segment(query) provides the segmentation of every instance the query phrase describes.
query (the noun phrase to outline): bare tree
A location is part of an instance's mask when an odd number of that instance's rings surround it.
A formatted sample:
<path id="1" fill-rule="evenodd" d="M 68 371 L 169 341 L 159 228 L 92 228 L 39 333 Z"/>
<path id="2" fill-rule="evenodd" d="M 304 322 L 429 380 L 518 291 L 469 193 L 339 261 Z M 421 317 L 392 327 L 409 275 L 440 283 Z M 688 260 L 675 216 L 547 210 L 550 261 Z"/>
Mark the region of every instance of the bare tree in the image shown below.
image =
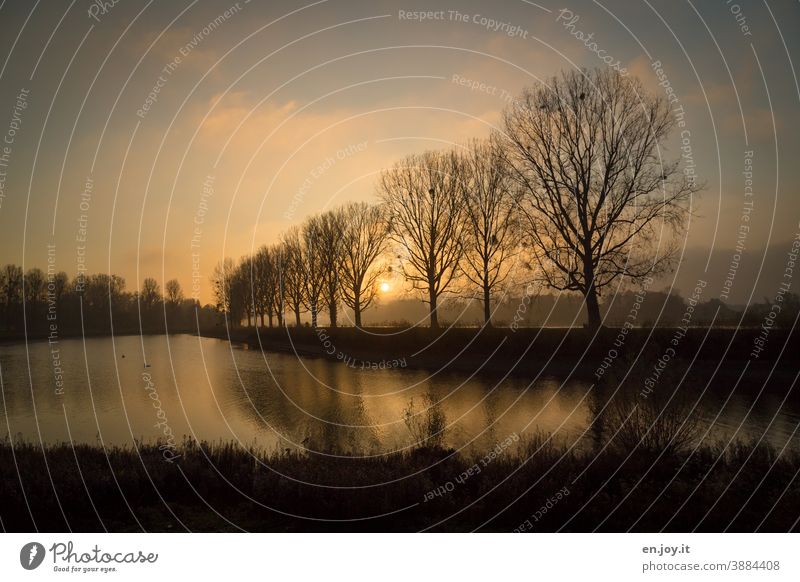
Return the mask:
<path id="1" fill-rule="evenodd" d="M 112 311 L 114 307 L 125 305 L 132 298 L 124 293 L 126 285 L 125 279 L 113 274 L 101 273 L 85 276 L 81 273 L 75 279 L 73 283 L 76 287 L 76 293 L 81 299 L 88 312 L 88 319 L 93 323 L 99 323 L 104 327 L 111 323 Z"/>
<path id="2" fill-rule="evenodd" d="M 277 268 L 273 249 L 264 245 L 255 254 L 253 262 L 253 283 L 256 308 L 261 320 L 262 328 L 265 324 L 265 314 L 268 318 L 269 327 L 273 327 L 276 301 L 274 296 L 278 291 Z"/>
<path id="3" fill-rule="evenodd" d="M 211 276 L 212 290 L 217 308 L 227 314 L 231 315 L 231 305 L 232 289 L 236 267 L 233 259 L 226 257 L 217 264 L 214 268 Z"/>
<path id="4" fill-rule="evenodd" d="M 247 255 L 241 258 L 239 263 L 235 270 L 231 287 L 231 308 L 232 320 L 238 323 L 245 318 L 247 327 L 251 326 L 255 319 L 255 298 L 253 294 L 253 283 L 252 279 L 253 273 L 252 262 L 252 258 Z"/>
<path id="5" fill-rule="evenodd" d="M 0 273 L 0 283 L 2 283 L 2 293 L 5 306 L 6 323 L 7 329 L 11 327 L 12 306 L 21 300 L 23 277 L 23 271 L 21 267 L 11 264 L 5 265 Z"/>
<path id="6" fill-rule="evenodd" d="M 166 282 L 164 287 L 165 291 L 164 299 L 167 318 L 168 321 L 175 321 L 179 312 L 180 305 L 184 300 L 184 296 L 181 285 L 177 279 L 171 279 Z"/>
<path id="7" fill-rule="evenodd" d="M 169 304 L 175 306 L 179 305 L 184 299 L 184 295 L 180 284 L 177 279 L 171 279 L 165 283 L 166 300 Z"/>
<path id="8" fill-rule="evenodd" d="M 319 245 L 323 283 L 323 297 L 329 313 L 330 327 L 337 327 L 338 304 L 341 300 L 341 258 L 343 250 L 343 242 L 344 218 L 341 210 L 326 211 L 318 217 L 317 240 Z"/>
<path id="9" fill-rule="evenodd" d="M 685 203 L 700 188 L 680 172 L 677 162 L 663 163 L 659 151 L 676 122 L 665 99 L 647 94 L 638 80 L 607 69 L 592 71 L 569 71 L 552 80 L 551 85 L 525 90 L 520 100 L 505 110 L 506 154 L 513 175 L 523 190 L 526 228 L 544 283 L 555 289 L 579 291 L 585 297 L 589 326 L 595 328 L 601 325 L 598 297 L 603 289 L 621 276 L 638 281 L 671 268 L 676 244 L 661 240 L 659 226 L 672 233 L 684 226 L 686 214 Z"/>
<path id="10" fill-rule="evenodd" d="M 317 328 L 319 310 L 322 304 L 326 281 L 325 279 L 326 257 L 324 228 L 321 216 L 314 216 L 305 221 L 302 227 L 303 255 L 303 267 L 305 271 L 305 292 L 303 297 L 305 306 L 311 316 L 311 324 L 312 328 Z"/>
<path id="11" fill-rule="evenodd" d="M 461 181 L 465 220 L 464 247 L 461 268 L 467 279 L 479 288 L 484 310 L 484 323 L 491 326 L 491 304 L 493 291 L 507 281 L 512 269 L 512 259 L 519 247 L 517 209 L 511 180 L 500 149 L 499 138 L 494 134 L 489 140 L 477 140 L 470 143 L 465 153 L 460 156 L 461 167 L 459 173 Z"/>
<path id="12" fill-rule="evenodd" d="M 283 292 L 285 303 L 295 315 L 295 326 L 301 326 L 300 315 L 304 303 L 306 288 L 306 272 L 304 264 L 304 250 L 299 227 L 292 227 L 283 237 L 280 248 L 279 275 Z"/>
<path id="13" fill-rule="evenodd" d="M 409 156 L 381 174 L 378 190 L 391 221 L 391 237 L 400 249 L 400 269 L 413 288 L 426 293 L 430 311 L 430 327 L 435 328 L 439 327 L 437 309 L 438 299 L 450 286 L 456 276 L 462 252 L 463 206 L 459 194 L 458 166 L 455 152 L 429 152 Z"/>
<path id="14" fill-rule="evenodd" d="M 271 263 L 271 269 L 272 271 L 269 282 L 271 287 L 269 295 L 270 304 L 268 306 L 270 318 L 274 312 L 276 317 L 278 327 L 284 326 L 285 294 L 284 284 L 281 272 L 282 248 L 279 243 L 267 248 Z"/>
<path id="15" fill-rule="evenodd" d="M 69 287 L 69 278 L 66 272 L 60 271 L 48 277 L 48 288 L 52 293 L 52 299 L 56 305 L 60 304 L 63 296 Z"/>
<path id="16" fill-rule="evenodd" d="M 24 280 L 24 297 L 29 306 L 29 312 L 32 319 L 36 319 L 39 305 L 44 298 L 46 280 L 45 275 L 41 269 L 37 268 L 31 268 L 25 273 Z"/>
<path id="17" fill-rule="evenodd" d="M 342 248 L 340 259 L 341 292 L 343 302 L 354 311 L 355 327 L 361 327 L 361 312 L 371 305 L 377 293 L 377 281 L 385 270 L 375 263 L 387 248 L 389 225 L 385 215 L 385 207 L 380 205 L 372 205 L 362 202 L 347 204 L 342 210 L 344 226 Z"/>
<path id="18" fill-rule="evenodd" d="M 142 286 L 142 290 L 140 295 L 142 303 L 146 309 L 152 309 L 161 299 L 161 295 L 159 286 L 156 280 L 149 277 L 144 279 Z"/>

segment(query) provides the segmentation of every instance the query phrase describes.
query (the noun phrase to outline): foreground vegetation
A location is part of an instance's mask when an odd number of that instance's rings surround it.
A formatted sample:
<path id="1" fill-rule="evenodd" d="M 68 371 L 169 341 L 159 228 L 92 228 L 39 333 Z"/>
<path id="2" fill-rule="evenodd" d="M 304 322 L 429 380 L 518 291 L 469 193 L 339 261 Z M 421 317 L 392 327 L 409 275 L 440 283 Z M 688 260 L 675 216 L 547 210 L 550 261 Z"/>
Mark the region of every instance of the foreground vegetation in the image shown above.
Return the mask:
<path id="1" fill-rule="evenodd" d="M 166 462 L 158 445 L 144 445 L 134 449 L 62 444 L 43 448 L 33 444 L 0 444 L 0 466 L 5 467 L 0 480 L 0 517 L 5 531 L 184 531 L 246 530 L 251 531 L 414 531 L 429 528 L 434 530 L 549 531 L 660 531 L 795 531 L 800 513 L 800 457 L 795 453 L 778 454 L 770 448 L 739 443 L 729 447 L 704 447 L 691 456 L 687 451 L 661 456 L 641 449 L 630 456 L 609 446 L 603 451 L 570 451 L 541 437 L 522 439 L 516 451 L 509 448 L 484 465 L 479 459 L 434 446 L 373 458 L 335 457 L 288 451 L 270 453 L 243 449 L 233 443 L 182 443 L 177 462 Z"/>

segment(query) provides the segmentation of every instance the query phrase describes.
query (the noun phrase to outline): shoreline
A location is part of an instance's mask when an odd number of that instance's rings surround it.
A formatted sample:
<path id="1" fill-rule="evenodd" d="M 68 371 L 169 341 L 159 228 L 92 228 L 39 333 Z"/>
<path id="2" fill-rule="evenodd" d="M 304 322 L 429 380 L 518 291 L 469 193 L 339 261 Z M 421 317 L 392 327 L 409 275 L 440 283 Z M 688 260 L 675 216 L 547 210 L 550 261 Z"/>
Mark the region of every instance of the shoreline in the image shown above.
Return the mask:
<path id="1" fill-rule="evenodd" d="M 363 331 L 353 328 L 321 329 L 299 328 L 237 328 L 229 330 L 203 330 L 199 335 L 246 345 L 250 349 L 322 359 L 347 365 L 352 361 L 372 363 L 384 368 L 400 367 L 409 369 L 491 375 L 572 377 L 591 381 L 603 378 L 596 376 L 613 350 L 617 352 L 612 362 L 617 365 L 650 364 L 666 353 L 674 353 L 673 362 L 701 373 L 713 373 L 717 377 L 736 377 L 747 365 L 749 374 L 762 377 L 768 376 L 792 378 L 800 368 L 800 334 L 781 329 L 773 330 L 772 340 L 759 358 L 748 358 L 750 347 L 760 330 L 756 328 L 689 328 L 678 348 L 672 346 L 676 328 L 633 328 L 626 336 L 627 341 L 618 348 L 614 344 L 620 329 L 604 328 L 595 336 L 583 328 L 521 328 L 513 331 L 508 328 L 458 328 L 436 331 L 425 328 L 367 328 Z M 388 364 L 398 360 L 405 362 L 401 367 Z"/>

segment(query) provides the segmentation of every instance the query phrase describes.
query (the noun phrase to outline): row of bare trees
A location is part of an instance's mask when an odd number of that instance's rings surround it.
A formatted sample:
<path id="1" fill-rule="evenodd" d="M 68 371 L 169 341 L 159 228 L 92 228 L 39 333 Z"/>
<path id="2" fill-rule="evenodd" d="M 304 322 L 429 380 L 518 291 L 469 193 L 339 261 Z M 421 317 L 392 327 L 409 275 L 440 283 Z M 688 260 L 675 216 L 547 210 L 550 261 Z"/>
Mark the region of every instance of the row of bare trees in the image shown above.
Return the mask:
<path id="1" fill-rule="evenodd" d="M 237 265 L 226 259 L 212 277 L 218 304 L 236 319 L 282 321 L 285 313 L 293 313 L 298 326 L 301 311 L 309 311 L 313 327 L 323 307 L 330 315 L 331 326 L 337 326 L 338 306 L 344 304 L 354 310 L 356 326 L 361 326 L 361 312 L 374 301 L 378 278 L 393 264 L 429 306 L 431 327 L 438 327 L 438 306 L 444 293 L 469 289 L 470 296 L 482 302 L 486 325 L 491 322 L 491 305 L 504 285 L 520 280 L 518 266 L 525 265 L 525 278 L 534 277 L 551 289 L 579 292 L 584 295 L 589 327 L 601 325 L 599 297 L 603 290 L 623 278 L 631 282 L 659 274 L 672 267 L 689 200 L 701 187 L 674 162 L 663 160 L 663 149 L 676 122 L 665 98 L 648 94 L 637 79 L 606 70 L 568 72 L 539 87 L 528 89 L 504 111 L 502 129 L 460 148 L 410 155 L 381 173 L 377 186 L 380 205 L 352 204 L 313 217 L 284 234 L 279 244 L 263 248 Z"/>
<path id="2" fill-rule="evenodd" d="M 496 291 L 509 277 L 516 262 L 512 260 L 522 247 L 518 234 L 518 200 L 504 161 L 500 141 L 494 136 L 486 141 L 473 141 L 464 148 L 411 155 L 382 173 L 378 185 L 379 196 L 393 220 L 390 235 L 397 249 L 401 272 L 413 288 L 422 292 L 423 298 L 429 306 L 431 327 L 438 327 L 438 306 L 440 297 L 454 287 L 459 290 L 468 289 L 468 293 L 483 302 L 485 324 L 491 322 L 491 305 Z"/>
<path id="3" fill-rule="evenodd" d="M 515 237 L 516 203 L 497 141 L 475 141 L 463 149 L 409 156 L 381 174 L 378 186 L 380 204 L 353 203 L 310 217 L 301 225 L 290 228 L 276 245 L 261 247 L 254 255 L 243 258 L 237 266 L 229 259 L 218 265 L 211 279 L 218 305 L 232 315 L 233 322 L 246 319 L 249 324 L 274 325 L 283 323 L 284 313 L 294 314 L 295 324 L 300 325 L 301 312 L 309 312 L 312 326 L 316 328 L 320 311 L 328 311 L 331 328 L 338 325 L 338 307 L 343 304 L 353 310 L 355 326 L 362 326 L 362 311 L 374 303 L 380 278 L 397 264 L 405 281 L 429 303 L 431 327 L 438 327 L 439 297 L 455 288 L 483 301 L 485 322 L 490 323 L 495 290 L 510 276 L 511 258 L 520 249 L 519 237 Z"/>
<path id="4" fill-rule="evenodd" d="M 284 325 L 287 314 L 294 317 L 294 324 L 300 326 L 302 313 L 309 312 L 312 326 L 317 327 L 319 314 L 324 310 L 328 311 L 331 327 L 338 327 L 339 306 L 344 305 L 353 310 L 355 326 L 361 326 L 362 312 L 372 304 L 378 292 L 378 281 L 382 274 L 391 269 L 385 259 L 390 225 L 384 206 L 353 202 L 336 209 L 310 217 L 301 225 L 290 228 L 276 244 L 262 246 L 252 255 L 243 258 L 238 265 L 226 258 L 213 271 L 212 284 L 217 306 L 229 314 L 234 322 L 247 319 L 248 325 Z"/>

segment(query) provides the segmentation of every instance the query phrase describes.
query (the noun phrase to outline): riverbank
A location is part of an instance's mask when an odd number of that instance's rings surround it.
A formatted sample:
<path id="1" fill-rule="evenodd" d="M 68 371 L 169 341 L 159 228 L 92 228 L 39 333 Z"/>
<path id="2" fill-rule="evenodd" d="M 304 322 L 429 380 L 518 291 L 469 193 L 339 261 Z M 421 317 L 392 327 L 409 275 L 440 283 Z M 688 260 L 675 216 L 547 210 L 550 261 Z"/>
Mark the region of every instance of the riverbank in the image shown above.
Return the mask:
<path id="1" fill-rule="evenodd" d="M 422 448 L 408 452 L 368 458 L 291 452 L 267 453 L 225 443 L 195 445 L 185 441 L 177 450 L 177 460 L 167 462 L 157 444 L 132 449 L 77 445 L 0 444 L 0 500 L 0 520 L 5 531 L 420 531 L 612 531 L 788 531 L 796 528 L 800 511 L 800 457 L 794 453 L 779 455 L 770 448 L 737 443 L 727 448 L 705 446 L 694 454 L 657 455 L 643 451 L 628 455 L 611 447 L 596 453 L 581 453 L 552 444 L 542 436 L 523 443 L 516 453 L 500 448 L 470 457 L 437 448 Z"/>
<path id="2" fill-rule="evenodd" d="M 676 367 L 691 365 L 695 374 L 738 376 L 747 366 L 750 376 L 793 378 L 800 365 L 800 334 L 781 329 L 772 329 L 767 342 L 761 341 L 761 329 L 692 328 L 685 330 L 669 328 L 605 328 L 596 333 L 580 328 L 454 328 L 442 330 L 423 328 L 319 328 L 226 328 L 218 327 L 202 331 L 201 335 L 240 343 L 254 349 L 330 359 L 354 368 L 375 369 L 399 367 L 497 375 L 510 374 L 531 377 L 538 375 L 562 377 L 573 376 L 591 381 L 601 379 L 612 369 L 631 365 L 635 362 L 646 367 L 660 360 Z M 755 356 L 754 347 L 761 347 Z"/>

